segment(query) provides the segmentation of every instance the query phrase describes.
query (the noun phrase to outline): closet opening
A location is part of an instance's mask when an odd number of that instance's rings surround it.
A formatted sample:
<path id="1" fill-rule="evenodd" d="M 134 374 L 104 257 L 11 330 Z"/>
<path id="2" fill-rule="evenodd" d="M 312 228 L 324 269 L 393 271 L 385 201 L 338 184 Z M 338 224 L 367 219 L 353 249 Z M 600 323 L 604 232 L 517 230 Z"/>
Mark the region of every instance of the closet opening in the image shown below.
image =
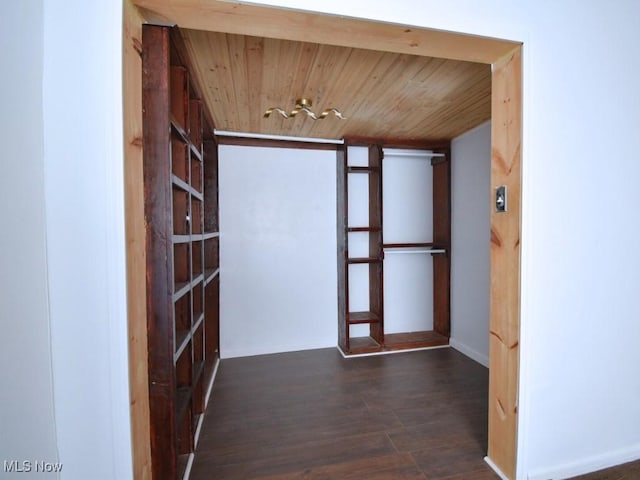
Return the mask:
<path id="1" fill-rule="evenodd" d="M 510 477 L 514 477 L 517 416 L 519 292 L 519 261 L 521 98 L 521 68 L 520 45 L 513 42 L 472 37 L 418 28 L 404 31 L 416 35 L 426 35 L 422 42 L 411 41 L 414 53 L 484 62 L 493 66 L 492 81 L 492 185 L 507 185 L 510 194 L 508 214 L 491 216 L 491 339 L 490 360 L 491 368 L 489 412 L 489 457 L 498 469 Z M 343 45 L 389 48 L 389 30 L 395 26 L 351 19 L 338 19 L 292 11 L 244 5 L 230 18 L 227 9 L 234 7 L 224 2 L 213 2 L 183 9 L 175 9 L 164 2 L 151 0 L 143 2 L 147 10 L 139 13 L 127 1 L 125 7 L 126 37 L 125 61 L 131 67 L 125 80 L 125 96 L 135 96 L 137 81 L 132 74 L 141 70 L 139 59 L 135 58 L 140 42 L 139 32 L 144 14 L 153 24 L 160 18 L 185 28 L 225 31 L 233 26 L 234 30 L 252 35 L 292 31 L 276 25 L 311 25 L 311 30 L 290 34 L 301 39 L 312 37 L 318 41 L 328 40 L 333 35 Z M 127 188 L 129 257 L 129 299 L 143 298 L 145 294 L 144 280 L 140 283 L 140 265 L 144 265 L 144 253 L 139 250 L 141 229 L 129 225 L 143 224 L 140 197 L 142 174 L 137 162 L 136 141 L 140 145 L 140 123 L 129 121 L 126 134 L 127 148 Z M 148 380 L 139 367 L 146 354 L 145 333 L 137 326 L 147 321 L 144 310 L 132 304 L 132 358 L 138 359 L 132 366 L 132 409 L 142 409 L 144 418 Z M 148 426 L 137 420 L 134 424 L 135 456 L 136 471 L 150 469 Z M 346 36 L 350 22 L 370 29 L 370 36 Z M 430 36 L 450 36 L 458 41 L 431 42 L 426 40 Z M 393 48 L 404 52 L 408 47 L 401 41 Z M 137 116 L 134 101 L 128 115 Z M 310 15 L 314 20 L 309 22 L 305 15 Z M 127 56 L 126 51 L 135 52 Z"/>

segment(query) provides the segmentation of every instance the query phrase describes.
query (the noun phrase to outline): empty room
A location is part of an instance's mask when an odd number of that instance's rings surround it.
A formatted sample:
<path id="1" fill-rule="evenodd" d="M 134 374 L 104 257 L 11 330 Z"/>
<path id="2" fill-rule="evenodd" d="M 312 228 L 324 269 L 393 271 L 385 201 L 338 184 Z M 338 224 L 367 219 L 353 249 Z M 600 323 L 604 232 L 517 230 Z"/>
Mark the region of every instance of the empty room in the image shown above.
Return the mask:
<path id="1" fill-rule="evenodd" d="M 379 475 L 384 478 L 418 475 L 436 479 L 458 474 L 494 475 L 484 459 L 488 449 L 490 226 L 492 73 L 490 64 L 387 51 L 146 24 L 141 28 L 145 236 L 149 402 L 152 469 L 178 477 L 252 478 L 291 475 Z"/>
<path id="2" fill-rule="evenodd" d="M 2 281 L 2 377 L 0 463 L 9 479 L 34 470 L 54 479 L 295 478 L 504 478 L 521 480 L 637 478 L 640 459 L 640 321 L 637 179 L 640 175 L 638 22 L 640 5 L 632 0 L 576 2 L 433 0 L 366 1 L 362 0 L 127 0 L 107 2 L 25 0 L 3 4 L 3 51 L 1 135 L 4 144 Z"/>

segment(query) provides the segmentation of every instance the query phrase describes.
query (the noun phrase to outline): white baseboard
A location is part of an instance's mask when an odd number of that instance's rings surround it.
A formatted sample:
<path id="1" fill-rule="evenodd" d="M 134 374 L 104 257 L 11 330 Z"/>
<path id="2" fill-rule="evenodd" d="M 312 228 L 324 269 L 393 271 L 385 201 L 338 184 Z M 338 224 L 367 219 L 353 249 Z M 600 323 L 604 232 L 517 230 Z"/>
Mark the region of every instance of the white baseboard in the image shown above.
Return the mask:
<path id="1" fill-rule="evenodd" d="M 347 355 L 340 346 L 336 347 L 343 358 L 347 359 L 365 357 L 372 356 L 387 355 L 391 354 L 413 352 L 418 351 L 438 349 L 445 348 L 450 348 L 450 345 L 436 345 L 438 346 L 422 347 L 406 349 L 388 350 L 378 352 L 374 352 L 358 354 L 351 354 Z"/>
<path id="2" fill-rule="evenodd" d="M 489 357 L 471 348 L 470 347 L 454 338 L 450 338 L 449 344 L 453 348 L 477 362 L 488 368 L 489 368 Z"/>
<path id="3" fill-rule="evenodd" d="M 492 469 L 502 480 L 509 480 L 509 479 L 495 464 L 488 456 L 484 456 L 484 460 Z"/>
<path id="4" fill-rule="evenodd" d="M 220 359 L 226 359 L 276 354 L 281 353 L 286 353 L 335 347 L 338 341 L 337 337 L 328 341 L 317 343 L 282 345 L 274 345 L 270 343 L 259 347 L 252 346 L 236 348 L 228 348 L 221 344 L 220 353 Z"/>
<path id="5" fill-rule="evenodd" d="M 588 457 L 581 459 L 581 460 L 546 468 L 536 469 L 527 475 L 528 480 L 560 480 L 589 473 L 640 459 L 640 443 L 627 448 Z"/>

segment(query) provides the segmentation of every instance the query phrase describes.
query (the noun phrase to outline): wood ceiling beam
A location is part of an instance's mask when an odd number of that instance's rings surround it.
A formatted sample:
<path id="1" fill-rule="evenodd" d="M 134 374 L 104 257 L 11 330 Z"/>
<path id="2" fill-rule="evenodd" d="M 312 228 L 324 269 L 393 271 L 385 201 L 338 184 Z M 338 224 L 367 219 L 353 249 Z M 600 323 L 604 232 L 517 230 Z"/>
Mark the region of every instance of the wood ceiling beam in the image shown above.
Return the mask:
<path id="1" fill-rule="evenodd" d="M 343 46 L 491 64 L 504 57 L 521 45 L 517 42 L 402 25 L 369 21 L 347 17 L 216 0 L 134 0 L 148 23 L 174 25 L 190 29 L 221 32 Z"/>

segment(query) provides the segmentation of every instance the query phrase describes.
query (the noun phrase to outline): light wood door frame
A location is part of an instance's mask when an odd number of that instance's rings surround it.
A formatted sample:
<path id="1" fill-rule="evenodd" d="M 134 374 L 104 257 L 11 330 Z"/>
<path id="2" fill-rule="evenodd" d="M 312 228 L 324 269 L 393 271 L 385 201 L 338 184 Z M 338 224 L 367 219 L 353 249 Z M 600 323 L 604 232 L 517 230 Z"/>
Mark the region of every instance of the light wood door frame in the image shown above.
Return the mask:
<path id="1" fill-rule="evenodd" d="M 142 191 L 141 112 L 140 94 L 141 64 L 139 56 L 141 23 L 145 22 L 196 29 L 304 41 L 485 63 L 492 65 L 492 135 L 491 180 L 493 186 L 506 185 L 509 193 L 508 213 L 491 213 L 490 344 L 489 423 L 488 460 L 508 478 L 515 478 L 518 417 L 520 295 L 521 157 L 522 127 L 522 43 L 449 32 L 276 8 L 213 0 L 206 1 L 180 0 L 124 0 L 124 35 L 123 58 L 124 63 L 125 147 L 125 199 L 127 211 L 127 275 L 128 281 L 133 452 L 135 479 L 151 478 L 148 415 L 148 391 L 146 371 L 146 311 L 140 300 L 145 298 L 144 220 Z M 486 198 L 493 205 L 493 187 Z"/>

